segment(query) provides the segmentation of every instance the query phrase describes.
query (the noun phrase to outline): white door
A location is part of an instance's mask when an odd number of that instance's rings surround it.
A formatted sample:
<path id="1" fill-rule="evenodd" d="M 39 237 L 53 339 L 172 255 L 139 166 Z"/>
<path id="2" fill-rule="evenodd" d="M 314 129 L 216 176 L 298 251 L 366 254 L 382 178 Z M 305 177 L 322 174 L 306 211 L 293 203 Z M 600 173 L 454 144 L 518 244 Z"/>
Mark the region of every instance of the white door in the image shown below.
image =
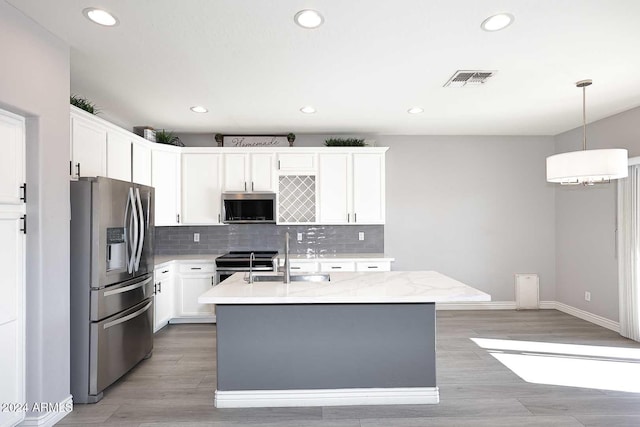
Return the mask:
<path id="1" fill-rule="evenodd" d="M 78 177 L 80 176 L 85 177 L 106 176 L 106 152 L 107 132 L 105 128 L 99 125 L 77 117 L 72 116 L 71 123 L 72 165 L 72 176 Z"/>
<path id="2" fill-rule="evenodd" d="M 125 181 L 131 181 L 131 168 L 132 164 L 131 159 L 131 141 L 127 136 L 117 132 L 109 131 L 107 135 L 107 177 Z"/>
<path id="3" fill-rule="evenodd" d="M 352 221 L 350 213 L 351 204 L 350 199 L 351 194 L 350 163 L 351 158 L 349 154 L 319 154 L 319 161 L 318 185 L 319 189 L 319 214 L 320 218 L 319 222 L 323 224 L 346 224 Z"/>
<path id="4" fill-rule="evenodd" d="M 178 170 L 178 164 L 179 154 L 173 152 L 154 150 L 152 153 L 152 184 L 155 189 L 155 225 L 159 226 L 176 225 L 180 223 L 178 200 L 179 177 Z"/>
<path id="5" fill-rule="evenodd" d="M 133 168 L 132 166 L 133 182 L 136 183 L 149 186 L 152 186 L 152 158 L 151 149 L 142 143 L 134 141 L 132 151 L 132 160 Z"/>
<path id="6" fill-rule="evenodd" d="M 22 118 L 0 110 L 0 149 L 2 154 L 0 157 L 0 204 L 8 204 L 19 205 L 23 203 L 23 191 L 20 187 L 24 185 L 25 179 L 25 174 L 24 170 L 25 158 L 24 119 Z"/>
<path id="7" fill-rule="evenodd" d="M 275 158 L 274 154 L 264 153 L 255 153 L 250 155 L 250 166 L 251 174 L 250 191 L 274 191 L 275 181 Z"/>
<path id="8" fill-rule="evenodd" d="M 248 154 L 224 154 L 224 191 L 248 191 L 247 174 L 247 164 Z"/>
<path id="9" fill-rule="evenodd" d="M 21 230 L 24 226 L 23 218 L 25 207 L 20 187 L 24 182 L 25 158 L 24 160 L 25 123 L 24 118 L 0 110 L 0 149 L 3 155 L 0 159 L 0 270 L 2 274 L 0 281 L 0 343 L 2 347 L 0 354 L 0 402 L 20 404 L 25 402 L 25 380 L 24 355 L 25 343 L 24 339 L 25 329 L 24 315 L 25 275 L 25 235 Z M 25 418 L 21 406 L 0 411 L 0 425 L 14 425 Z"/>
<path id="10" fill-rule="evenodd" d="M 219 224 L 221 211 L 221 154 L 190 153 L 182 155 L 182 176 L 181 187 L 182 202 L 181 207 L 183 224 Z"/>
<path id="11" fill-rule="evenodd" d="M 182 275 L 180 279 L 181 293 L 181 298 L 179 309 L 179 316 L 185 317 L 196 316 L 212 316 L 212 304 L 202 304 L 198 303 L 198 297 L 210 289 L 213 285 L 213 279 L 212 275 Z"/>
<path id="12" fill-rule="evenodd" d="M 155 306 L 155 323 L 154 332 L 164 327 L 173 316 L 173 277 L 170 275 L 156 282 Z"/>
<path id="13" fill-rule="evenodd" d="M 384 155 L 378 154 L 353 154 L 353 215 L 352 222 L 367 224 L 383 224 L 385 220 L 385 197 L 384 193 L 385 189 L 384 168 Z"/>

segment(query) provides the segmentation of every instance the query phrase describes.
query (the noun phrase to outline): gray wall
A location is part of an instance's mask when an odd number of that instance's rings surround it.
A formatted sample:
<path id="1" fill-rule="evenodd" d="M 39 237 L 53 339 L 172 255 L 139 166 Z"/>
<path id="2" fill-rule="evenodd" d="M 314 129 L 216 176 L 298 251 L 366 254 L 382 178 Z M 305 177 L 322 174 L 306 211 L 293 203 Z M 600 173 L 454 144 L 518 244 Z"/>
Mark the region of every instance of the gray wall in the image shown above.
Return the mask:
<path id="1" fill-rule="evenodd" d="M 592 187 L 556 187 L 556 206 L 557 300 L 572 306 L 615 321 L 619 319 L 618 306 L 617 260 L 615 256 L 616 196 L 616 184 L 610 184 Z M 587 148 L 628 148 L 630 157 L 640 156 L 640 107 L 589 124 L 587 128 Z M 578 128 L 555 136 L 556 152 L 574 151 L 581 149 L 582 139 L 582 128 Z M 585 302 L 584 297 L 585 290 L 591 292 L 591 302 Z"/>
<path id="2" fill-rule="evenodd" d="M 386 201 L 385 252 L 396 258 L 394 270 L 436 270 L 492 295 L 494 301 L 514 301 L 514 273 L 536 273 L 540 275 L 541 300 L 555 300 L 555 228 L 554 187 L 545 180 L 545 159 L 555 151 L 553 137 L 403 136 L 380 136 L 377 145 L 390 147 L 386 159 Z"/>
<path id="3" fill-rule="evenodd" d="M 27 321 L 26 325 L 27 347 L 26 352 L 27 402 L 59 402 L 69 396 L 69 190 L 68 172 L 69 152 L 69 47 L 4 1 L 0 1 L 0 50 L 3 64 L 0 68 L 0 107 L 27 117 L 27 180 L 29 187 L 27 210 L 30 231 L 27 235 Z"/>
<path id="4" fill-rule="evenodd" d="M 284 232 L 290 231 L 290 252 L 296 254 L 370 253 L 382 253 L 384 249 L 384 226 L 379 225 L 337 226 L 278 226 L 271 224 L 235 224 L 226 226 L 157 227 L 155 235 L 155 253 L 161 255 L 176 255 L 222 253 L 233 250 L 274 250 L 282 252 L 284 248 Z M 365 241 L 358 240 L 358 232 L 365 232 Z M 200 233 L 200 242 L 194 242 L 193 233 Z M 297 242 L 297 232 L 303 233 L 302 240 Z"/>

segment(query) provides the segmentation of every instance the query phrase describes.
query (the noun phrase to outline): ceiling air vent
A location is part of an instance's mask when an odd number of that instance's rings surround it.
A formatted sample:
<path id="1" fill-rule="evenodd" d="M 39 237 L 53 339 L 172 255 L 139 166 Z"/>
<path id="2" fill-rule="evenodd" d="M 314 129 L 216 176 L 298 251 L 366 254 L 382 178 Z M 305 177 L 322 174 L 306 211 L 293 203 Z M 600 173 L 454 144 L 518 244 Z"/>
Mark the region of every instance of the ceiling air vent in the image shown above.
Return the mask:
<path id="1" fill-rule="evenodd" d="M 480 86 L 484 84 L 491 77 L 495 75 L 498 71 L 490 71 L 458 70 L 447 82 L 443 87 L 455 87 L 476 86 Z"/>

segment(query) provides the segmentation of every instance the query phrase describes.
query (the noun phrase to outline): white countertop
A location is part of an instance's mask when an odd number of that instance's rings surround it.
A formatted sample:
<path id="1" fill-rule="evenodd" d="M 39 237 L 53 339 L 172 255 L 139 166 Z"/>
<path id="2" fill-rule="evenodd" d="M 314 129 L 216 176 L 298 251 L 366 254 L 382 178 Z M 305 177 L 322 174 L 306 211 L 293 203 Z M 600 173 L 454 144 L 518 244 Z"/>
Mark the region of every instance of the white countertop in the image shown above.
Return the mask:
<path id="1" fill-rule="evenodd" d="M 214 262 L 216 258 L 223 254 L 199 254 L 197 255 L 156 255 L 154 261 L 155 267 L 174 261 L 189 262 Z"/>
<path id="2" fill-rule="evenodd" d="M 244 280 L 245 273 L 236 273 L 228 279 L 204 293 L 197 299 L 200 304 L 303 304 L 326 303 L 414 303 L 439 302 L 491 301 L 490 295 L 462 283 L 435 271 L 394 271 L 390 272 L 341 272 L 331 273 L 331 282 L 295 282 L 288 284 L 277 282 L 259 282 L 249 285 Z"/>
<path id="3" fill-rule="evenodd" d="M 358 261 L 395 261 L 395 258 L 386 255 L 382 253 L 325 253 L 323 254 L 290 254 L 290 260 L 301 261 L 308 261 L 312 262 L 314 261 L 333 260 L 337 261 L 341 260 Z M 284 258 L 284 254 L 279 254 L 278 257 L 283 262 Z"/>

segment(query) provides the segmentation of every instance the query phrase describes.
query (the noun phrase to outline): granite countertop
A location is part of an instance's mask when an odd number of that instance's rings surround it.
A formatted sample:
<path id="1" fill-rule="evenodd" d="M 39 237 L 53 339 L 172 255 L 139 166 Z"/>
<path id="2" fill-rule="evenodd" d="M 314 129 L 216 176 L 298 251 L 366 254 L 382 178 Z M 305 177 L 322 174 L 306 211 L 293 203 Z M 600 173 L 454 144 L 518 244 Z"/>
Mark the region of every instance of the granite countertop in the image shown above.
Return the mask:
<path id="1" fill-rule="evenodd" d="M 395 271 L 391 272 L 341 272 L 331 273 L 331 282 L 295 282 L 288 284 L 277 282 L 259 282 L 249 285 L 244 280 L 244 273 L 236 273 L 228 279 L 204 293 L 197 299 L 200 304 L 303 304 L 326 303 L 418 303 L 441 302 L 491 301 L 490 295 L 435 271 Z"/>

